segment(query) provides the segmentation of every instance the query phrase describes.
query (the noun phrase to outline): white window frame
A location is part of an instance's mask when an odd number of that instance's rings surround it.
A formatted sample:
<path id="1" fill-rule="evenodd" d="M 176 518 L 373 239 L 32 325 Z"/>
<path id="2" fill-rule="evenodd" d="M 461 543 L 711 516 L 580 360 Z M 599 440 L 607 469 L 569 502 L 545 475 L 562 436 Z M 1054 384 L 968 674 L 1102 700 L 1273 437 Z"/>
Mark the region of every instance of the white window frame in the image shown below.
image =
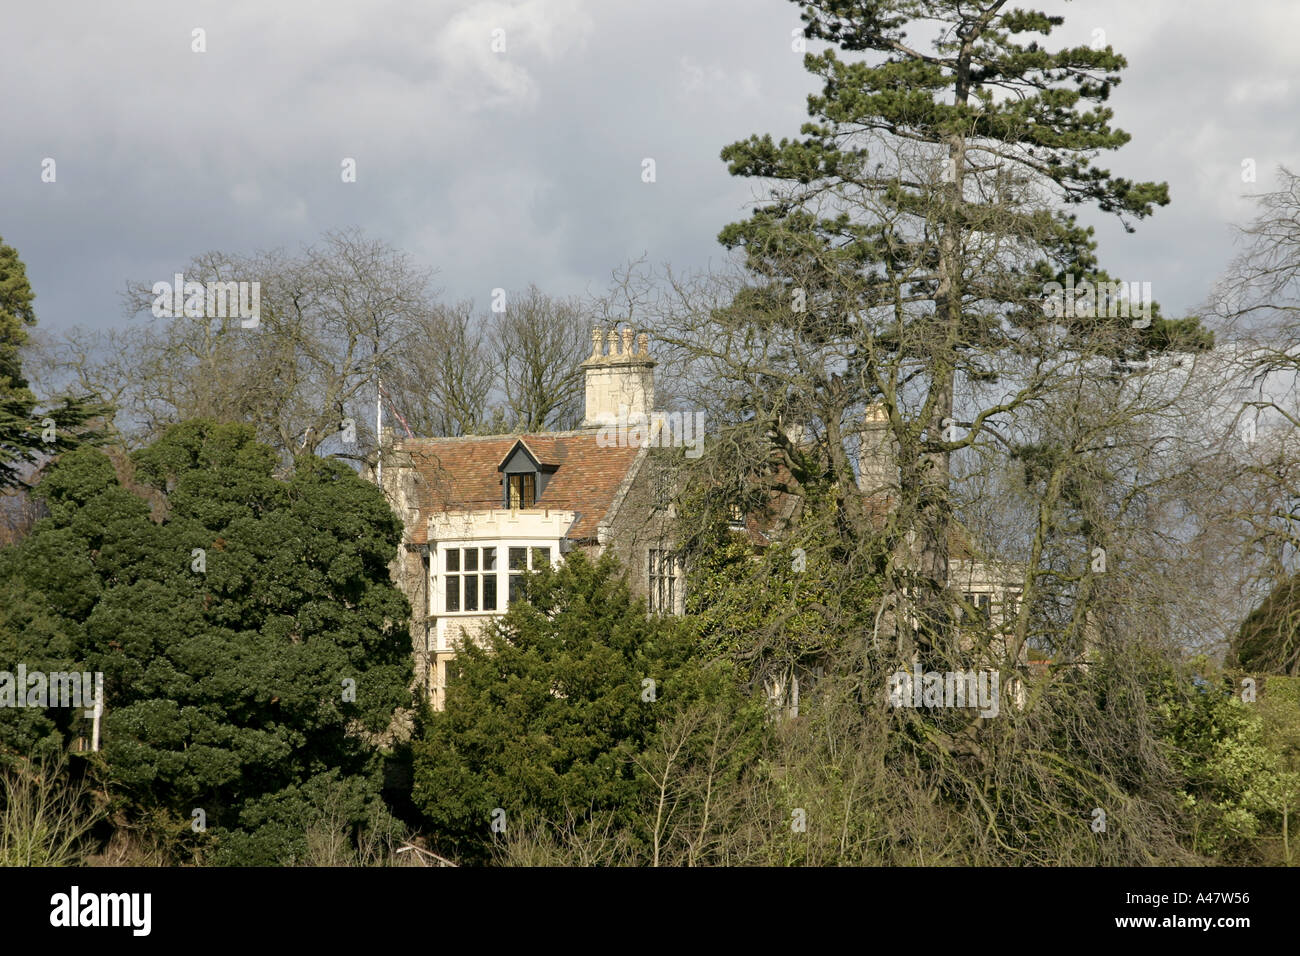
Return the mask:
<path id="1" fill-rule="evenodd" d="M 508 610 L 510 597 L 509 591 L 512 574 L 509 568 L 509 548 L 525 548 L 527 571 L 534 571 L 541 565 L 535 561 L 534 549 L 549 549 L 551 567 L 556 565 L 560 551 L 559 540 L 515 539 L 477 539 L 440 542 L 436 547 L 431 565 L 430 593 L 432 597 L 433 616 L 449 618 L 496 616 L 503 614 Z M 464 610 L 464 593 L 462 579 L 468 574 L 479 577 L 478 610 Z M 496 577 L 496 609 L 484 610 L 482 579 L 490 574 Z M 448 580 L 455 577 L 459 592 L 460 610 L 447 611 Z M 465 549 L 479 549 L 479 571 L 465 572 L 464 553 Z M 482 570 L 482 550 L 486 548 L 496 548 L 496 569 L 490 573 Z M 446 571 L 446 555 L 452 551 L 459 552 L 459 570 L 452 572 Z"/>

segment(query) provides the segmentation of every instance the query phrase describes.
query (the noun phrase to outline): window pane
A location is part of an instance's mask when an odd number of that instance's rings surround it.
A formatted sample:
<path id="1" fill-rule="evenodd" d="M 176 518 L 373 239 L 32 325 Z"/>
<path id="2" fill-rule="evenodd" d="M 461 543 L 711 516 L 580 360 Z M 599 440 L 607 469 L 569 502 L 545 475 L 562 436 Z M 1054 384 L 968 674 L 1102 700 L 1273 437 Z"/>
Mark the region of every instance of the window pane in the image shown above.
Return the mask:
<path id="1" fill-rule="evenodd" d="M 466 575 L 464 579 L 464 611 L 476 611 L 479 609 L 478 602 L 478 583 L 479 579 L 477 575 Z"/>
<path id="2" fill-rule="evenodd" d="M 657 572 L 657 551 L 654 549 L 650 549 L 648 553 L 648 575 L 653 578 Z"/>
<path id="3" fill-rule="evenodd" d="M 496 570 L 496 547 L 482 549 L 483 562 L 482 566 L 484 571 L 492 571 Z"/>
<path id="4" fill-rule="evenodd" d="M 526 570 L 527 566 L 527 549 L 520 547 L 512 547 L 508 549 L 508 566 L 510 570 Z"/>
<path id="5" fill-rule="evenodd" d="M 550 562 L 551 548 L 535 547 L 532 551 L 533 570 L 538 570 L 549 566 Z"/>
<path id="6" fill-rule="evenodd" d="M 489 574 L 483 576 L 483 609 L 488 611 L 497 610 L 497 577 L 493 574 Z"/>
<path id="7" fill-rule="evenodd" d="M 521 476 L 523 480 L 523 507 L 530 508 L 534 506 L 535 502 L 535 474 L 528 473 Z"/>
<path id="8" fill-rule="evenodd" d="M 460 610 L 460 595 L 459 590 L 460 584 L 460 580 L 458 576 L 451 575 L 446 577 L 445 603 L 447 612 L 456 612 Z"/>
<path id="9" fill-rule="evenodd" d="M 510 603 L 514 603 L 522 597 L 522 579 L 521 575 L 515 574 L 509 574 L 509 587 L 508 598 Z"/>
<path id="10" fill-rule="evenodd" d="M 464 550 L 464 565 L 463 570 L 469 572 L 473 572 L 478 570 L 478 550 L 474 548 L 469 548 Z"/>
<path id="11" fill-rule="evenodd" d="M 446 551 L 446 563 L 445 570 L 449 572 L 458 572 L 460 569 L 460 553 L 459 549 L 450 549 Z"/>
<path id="12" fill-rule="evenodd" d="M 511 475 L 507 477 L 508 485 L 508 505 L 511 509 L 519 507 L 520 492 L 521 484 L 519 475 Z"/>
<path id="13" fill-rule="evenodd" d="M 668 507 L 671 497 L 671 477 L 668 469 L 665 465 L 661 464 L 654 474 L 652 495 L 654 508 L 663 509 Z"/>

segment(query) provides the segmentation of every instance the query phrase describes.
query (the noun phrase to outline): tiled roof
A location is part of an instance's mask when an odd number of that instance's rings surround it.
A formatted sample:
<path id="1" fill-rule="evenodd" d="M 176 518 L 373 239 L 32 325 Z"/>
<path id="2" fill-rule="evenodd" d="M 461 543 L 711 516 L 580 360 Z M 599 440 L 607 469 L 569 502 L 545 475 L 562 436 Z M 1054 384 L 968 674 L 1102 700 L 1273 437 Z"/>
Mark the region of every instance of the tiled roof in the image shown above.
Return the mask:
<path id="1" fill-rule="evenodd" d="M 409 502 L 418 509 L 418 518 L 410 528 L 412 543 L 422 544 L 427 542 L 427 521 L 431 514 L 445 512 L 501 509 L 503 497 L 501 464 L 520 439 L 543 465 L 556 466 L 544 491 L 536 500 L 536 507 L 581 512 L 568 537 L 573 540 L 595 540 L 598 526 L 605 518 L 640 451 L 638 447 L 599 447 L 595 430 L 586 432 L 450 438 L 409 439 L 395 443 L 394 455 L 409 459 L 417 475 Z"/>

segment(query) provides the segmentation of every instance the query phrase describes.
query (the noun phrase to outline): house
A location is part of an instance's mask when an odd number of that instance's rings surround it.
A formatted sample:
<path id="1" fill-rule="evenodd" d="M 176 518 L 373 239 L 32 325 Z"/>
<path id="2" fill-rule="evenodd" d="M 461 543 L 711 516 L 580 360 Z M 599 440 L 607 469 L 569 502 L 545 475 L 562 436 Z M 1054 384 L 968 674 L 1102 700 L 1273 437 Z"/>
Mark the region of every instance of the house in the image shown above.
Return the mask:
<path id="1" fill-rule="evenodd" d="M 651 612 L 681 614 L 684 610 L 684 575 L 669 538 L 672 486 L 667 469 L 671 455 L 660 454 L 663 436 L 649 427 L 654 409 L 653 361 L 648 352 L 648 335 L 594 330 L 592 355 L 581 365 L 585 376 L 585 414 L 581 428 L 572 431 L 449 438 L 385 439 L 381 480 L 389 501 L 405 521 L 404 542 L 392 572 L 413 606 L 412 635 L 417 677 L 426 688 L 435 708 L 441 708 L 459 643 L 476 635 L 516 599 L 520 577 L 579 548 L 593 558 L 611 549 L 628 569 L 632 592 L 645 597 Z"/>
<path id="2" fill-rule="evenodd" d="M 517 597 L 522 576 L 579 548 L 593 559 L 610 550 L 628 570 L 629 585 L 653 613 L 682 614 L 685 609 L 685 575 L 672 538 L 677 455 L 668 449 L 702 439 L 702 416 L 695 427 L 654 410 L 654 366 L 646 333 L 593 330 L 591 355 L 580 365 L 586 381 L 583 425 L 573 431 L 397 440 L 384 433 L 381 482 L 390 503 L 404 519 L 403 543 L 392 571 L 412 606 L 412 638 L 417 678 L 440 710 L 461 641 L 474 638 Z M 881 410 L 872 405 L 864 423 L 858 488 L 883 518 L 899 479 Z M 951 574 L 978 613 L 1007 617 L 1015 605 L 1003 572 L 967 553 L 955 554 Z M 760 548 L 772 543 L 795 513 L 799 503 L 784 492 L 771 501 L 763 517 L 737 513 L 732 527 Z M 793 674 L 767 690 L 778 703 L 798 699 L 798 676 Z"/>

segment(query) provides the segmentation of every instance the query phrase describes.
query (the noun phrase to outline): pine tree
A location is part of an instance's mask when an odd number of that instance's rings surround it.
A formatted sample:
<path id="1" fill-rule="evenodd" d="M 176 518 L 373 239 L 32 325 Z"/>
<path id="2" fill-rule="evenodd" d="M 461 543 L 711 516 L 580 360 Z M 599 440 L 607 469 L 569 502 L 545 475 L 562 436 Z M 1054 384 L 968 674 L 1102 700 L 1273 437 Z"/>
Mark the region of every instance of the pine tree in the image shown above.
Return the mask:
<path id="1" fill-rule="evenodd" d="M 15 249 L 0 240 L 0 490 L 20 484 L 20 466 L 98 439 L 97 435 L 87 429 L 87 423 L 106 412 L 106 407 L 89 397 L 66 397 L 52 407 L 41 410 L 21 367 L 20 349 L 28 343 L 28 330 L 35 325 L 34 296 L 24 266 Z"/>
<path id="2" fill-rule="evenodd" d="M 719 234 L 724 245 L 743 250 L 747 266 L 760 282 L 718 315 L 737 326 L 757 315 L 765 348 L 752 379 L 762 388 L 789 390 L 759 397 L 760 416 L 802 401 L 819 418 L 829 452 L 827 466 L 841 488 L 849 525 L 860 530 L 871 524 L 855 494 L 850 440 L 840 414 L 882 400 L 898 450 L 901 493 L 891 546 L 893 567 L 914 570 L 901 587 L 912 593 L 922 651 L 951 652 L 951 598 L 945 596 L 953 522 L 951 454 L 975 441 L 987 424 L 1050 387 L 1062 353 L 1101 359 L 1120 373 L 1151 350 L 1204 348 L 1210 344 L 1197 319 L 1164 320 L 1155 306 L 1145 318 L 1132 319 L 1101 296 L 1088 308 L 1051 311 L 1048 285 L 1110 282 L 1098 264 L 1092 232 L 1062 208 L 1087 204 L 1119 217 L 1126 229 L 1169 201 L 1166 184 L 1126 180 L 1092 164 L 1098 153 L 1123 147 L 1130 135 L 1111 126 L 1112 111 L 1104 105 L 1127 62 L 1106 44 L 1049 50 L 1031 35 L 1048 36 L 1063 18 L 1009 7 L 1004 0 L 794 0 L 802 6 L 806 37 L 834 45 L 805 55 L 805 67 L 824 83 L 797 140 L 752 136 L 721 151 L 733 174 L 771 182 L 771 201 Z M 1007 377 L 1007 356 L 1020 364 L 1011 397 L 989 402 L 957 432 L 954 390 L 963 383 L 976 387 Z M 862 56 L 842 60 L 833 47 Z"/>

